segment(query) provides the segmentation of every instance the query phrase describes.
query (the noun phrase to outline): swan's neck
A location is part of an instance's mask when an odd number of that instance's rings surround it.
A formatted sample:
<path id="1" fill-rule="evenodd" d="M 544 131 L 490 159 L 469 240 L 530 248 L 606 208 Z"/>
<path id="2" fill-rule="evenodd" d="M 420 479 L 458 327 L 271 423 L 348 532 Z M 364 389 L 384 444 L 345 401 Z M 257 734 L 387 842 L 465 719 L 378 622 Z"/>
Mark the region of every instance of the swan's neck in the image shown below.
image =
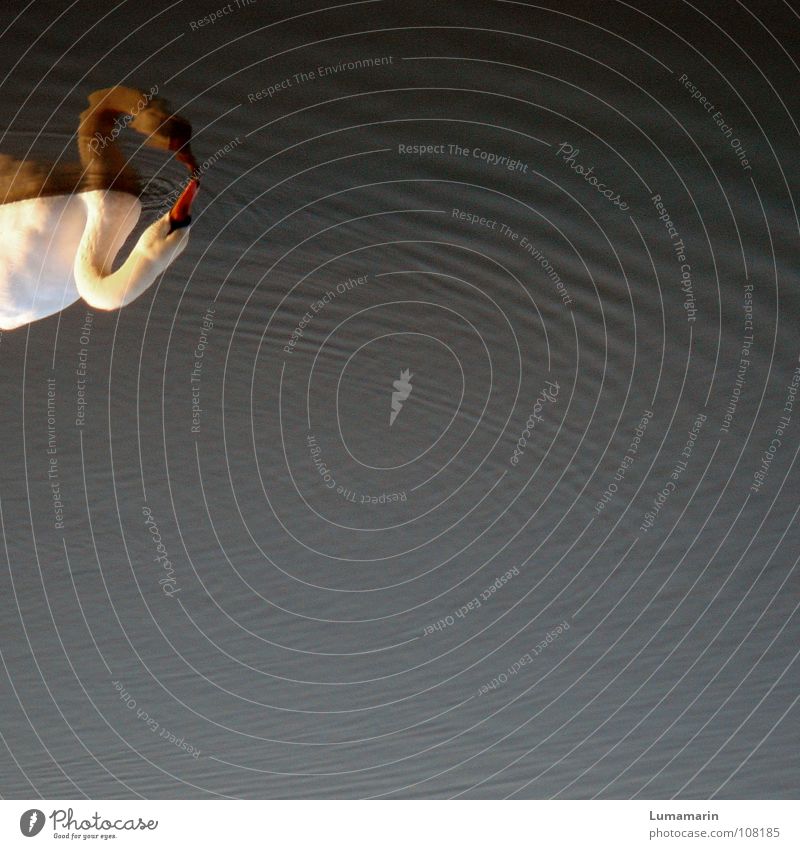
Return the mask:
<path id="1" fill-rule="evenodd" d="M 117 309 L 130 303 L 151 285 L 163 269 L 159 263 L 136 245 L 127 258 L 117 270 L 112 270 L 117 255 L 138 221 L 141 209 L 139 201 L 127 193 L 110 191 L 91 191 L 79 195 L 86 207 L 87 216 L 85 229 L 75 258 L 74 275 L 78 292 L 90 306 L 105 310 Z"/>
<path id="2" fill-rule="evenodd" d="M 94 179 L 112 180 L 112 185 L 121 182 L 123 190 L 127 184 L 129 189 L 137 183 L 135 172 L 117 142 L 122 127 L 128 126 L 119 120 L 125 116 L 135 116 L 147 102 L 145 95 L 135 89 L 119 86 L 94 92 L 89 97 L 89 107 L 81 113 L 78 134 L 78 147 L 85 178 L 90 182 Z"/>

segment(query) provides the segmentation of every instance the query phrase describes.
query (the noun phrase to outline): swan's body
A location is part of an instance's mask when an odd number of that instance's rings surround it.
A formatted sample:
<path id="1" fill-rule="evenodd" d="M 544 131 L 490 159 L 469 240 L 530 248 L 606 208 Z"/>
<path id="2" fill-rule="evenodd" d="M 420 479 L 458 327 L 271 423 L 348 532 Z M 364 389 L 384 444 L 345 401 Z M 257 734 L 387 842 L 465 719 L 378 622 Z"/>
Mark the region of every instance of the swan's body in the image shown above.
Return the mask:
<path id="1" fill-rule="evenodd" d="M 138 220 L 141 209 L 138 199 L 123 192 L 97 190 L 79 194 L 28 199 L 0 206 L 0 231 L 4 236 L 0 262 L 0 329 L 12 329 L 61 311 L 82 297 L 76 278 L 75 265 L 92 206 L 112 210 L 117 226 L 117 236 L 106 249 L 109 266 Z M 92 307 L 91 296 L 86 299 Z"/>
<path id="2" fill-rule="evenodd" d="M 24 200 L 0 206 L 0 229 L 4 243 L 0 258 L 0 329 L 12 329 L 62 310 L 80 297 L 75 284 L 72 266 L 85 226 L 86 215 L 78 196 Z"/>
<path id="3" fill-rule="evenodd" d="M 43 188 L 58 192 L 51 182 L 31 178 L 27 163 L 16 163 L 16 174 L 26 173 L 28 181 L 21 192 L 19 178 L 6 190 L 6 197 L 20 198 L 0 204 L 0 329 L 13 329 L 60 311 L 81 298 L 96 309 L 117 309 L 129 303 L 149 287 L 185 248 L 188 240 L 189 211 L 197 188 L 196 180 L 191 181 L 169 214 L 163 216 L 144 231 L 129 255 L 114 271 L 115 258 L 139 220 L 142 206 L 134 191 L 132 173 L 113 144 L 99 154 L 88 133 L 109 120 L 109 106 L 101 110 L 96 104 L 82 116 L 81 157 L 85 169 L 75 178 L 73 168 L 69 193 L 40 194 Z M 130 98 L 132 90 L 114 89 L 93 94 L 89 101 L 102 102 Z M 158 140 L 166 139 L 171 149 L 174 138 L 164 133 Z M 126 113 L 124 108 L 118 105 L 110 114 Z M 25 191 L 31 193 L 38 186 L 35 196 L 24 198 Z"/>

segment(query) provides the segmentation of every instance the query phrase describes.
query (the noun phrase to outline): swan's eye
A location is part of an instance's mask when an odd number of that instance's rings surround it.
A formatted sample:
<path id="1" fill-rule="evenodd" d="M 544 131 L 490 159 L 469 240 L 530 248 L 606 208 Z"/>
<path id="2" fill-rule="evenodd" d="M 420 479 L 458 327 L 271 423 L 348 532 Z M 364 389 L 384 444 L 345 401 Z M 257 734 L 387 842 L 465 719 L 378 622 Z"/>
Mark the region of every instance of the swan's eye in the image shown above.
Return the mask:
<path id="1" fill-rule="evenodd" d="M 191 216 L 188 216 L 182 219 L 177 219 L 170 217 L 170 224 L 168 232 L 168 235 L 175 231 L 186 227 L 190 225 L 192 220 Z"/>

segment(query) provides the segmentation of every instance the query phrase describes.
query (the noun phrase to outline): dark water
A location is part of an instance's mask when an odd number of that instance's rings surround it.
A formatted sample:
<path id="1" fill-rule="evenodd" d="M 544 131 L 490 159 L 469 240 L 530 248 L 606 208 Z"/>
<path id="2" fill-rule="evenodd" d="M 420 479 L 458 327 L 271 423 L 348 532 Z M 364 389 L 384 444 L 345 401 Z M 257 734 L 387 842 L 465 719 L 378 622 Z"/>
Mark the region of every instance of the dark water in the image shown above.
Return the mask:
<path id="1" fill-rule="evenodd" d="M 89 312 L 83 305 L 1 337 L 2 367 L 0 789 L 4 797 L 793 797 L 797 791 L 798 709 L 798 368 L 797 65 L 789 47 L 799 16 L 784 3 L 459 2 L 235 3 L 214 22 L 196 23 L 220 5 L 203 3 L 12 3 L 2 31 L 2 151 L 19 156 L 72 157 L 76 122 L 88 92 L 120 83 L 158 89 L 194 125 L 194 150 L 205 171 L 189 249 L 150 291 L 120 313 Z M 152 151 L 135 155 L 155 202 L 180 181 L 180 167 Z M 401 406 L 391 426 L 392 392 Z"/>

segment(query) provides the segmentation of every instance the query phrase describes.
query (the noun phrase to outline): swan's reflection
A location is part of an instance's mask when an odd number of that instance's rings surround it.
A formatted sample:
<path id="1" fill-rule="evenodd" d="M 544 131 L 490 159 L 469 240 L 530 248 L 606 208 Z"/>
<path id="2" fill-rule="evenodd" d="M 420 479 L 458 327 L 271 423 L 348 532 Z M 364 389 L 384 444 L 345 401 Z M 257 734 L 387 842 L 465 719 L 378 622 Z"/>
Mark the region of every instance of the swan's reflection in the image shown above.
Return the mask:
<path id="1" fill-rule="evenodd" d="M 166 102 L 150 93 L 120 86 L 91 93 L 88 109 L 81 113 L 78 135 L 80 163 L 51 166 L 0 156 L 0 329 L 12 329 L 60 311 L 81 297 L 93 308 L 112 311 L 129 303 L 145 291 L 187 246 L 191 206 L 198 188 L 195 162 L 190 151 L 191 125 L 184 119 L 172 113 Z M 116 270 L 112 269 L 118 253 L 139 219 L 141 210 L 139 178 L 116 143 L 118 135 L 128 127 L 144 135 L 146 145 L 175 153 L 192 175 L 170 212 L 153 223 L 143 233 L 127 258 Z"/>

